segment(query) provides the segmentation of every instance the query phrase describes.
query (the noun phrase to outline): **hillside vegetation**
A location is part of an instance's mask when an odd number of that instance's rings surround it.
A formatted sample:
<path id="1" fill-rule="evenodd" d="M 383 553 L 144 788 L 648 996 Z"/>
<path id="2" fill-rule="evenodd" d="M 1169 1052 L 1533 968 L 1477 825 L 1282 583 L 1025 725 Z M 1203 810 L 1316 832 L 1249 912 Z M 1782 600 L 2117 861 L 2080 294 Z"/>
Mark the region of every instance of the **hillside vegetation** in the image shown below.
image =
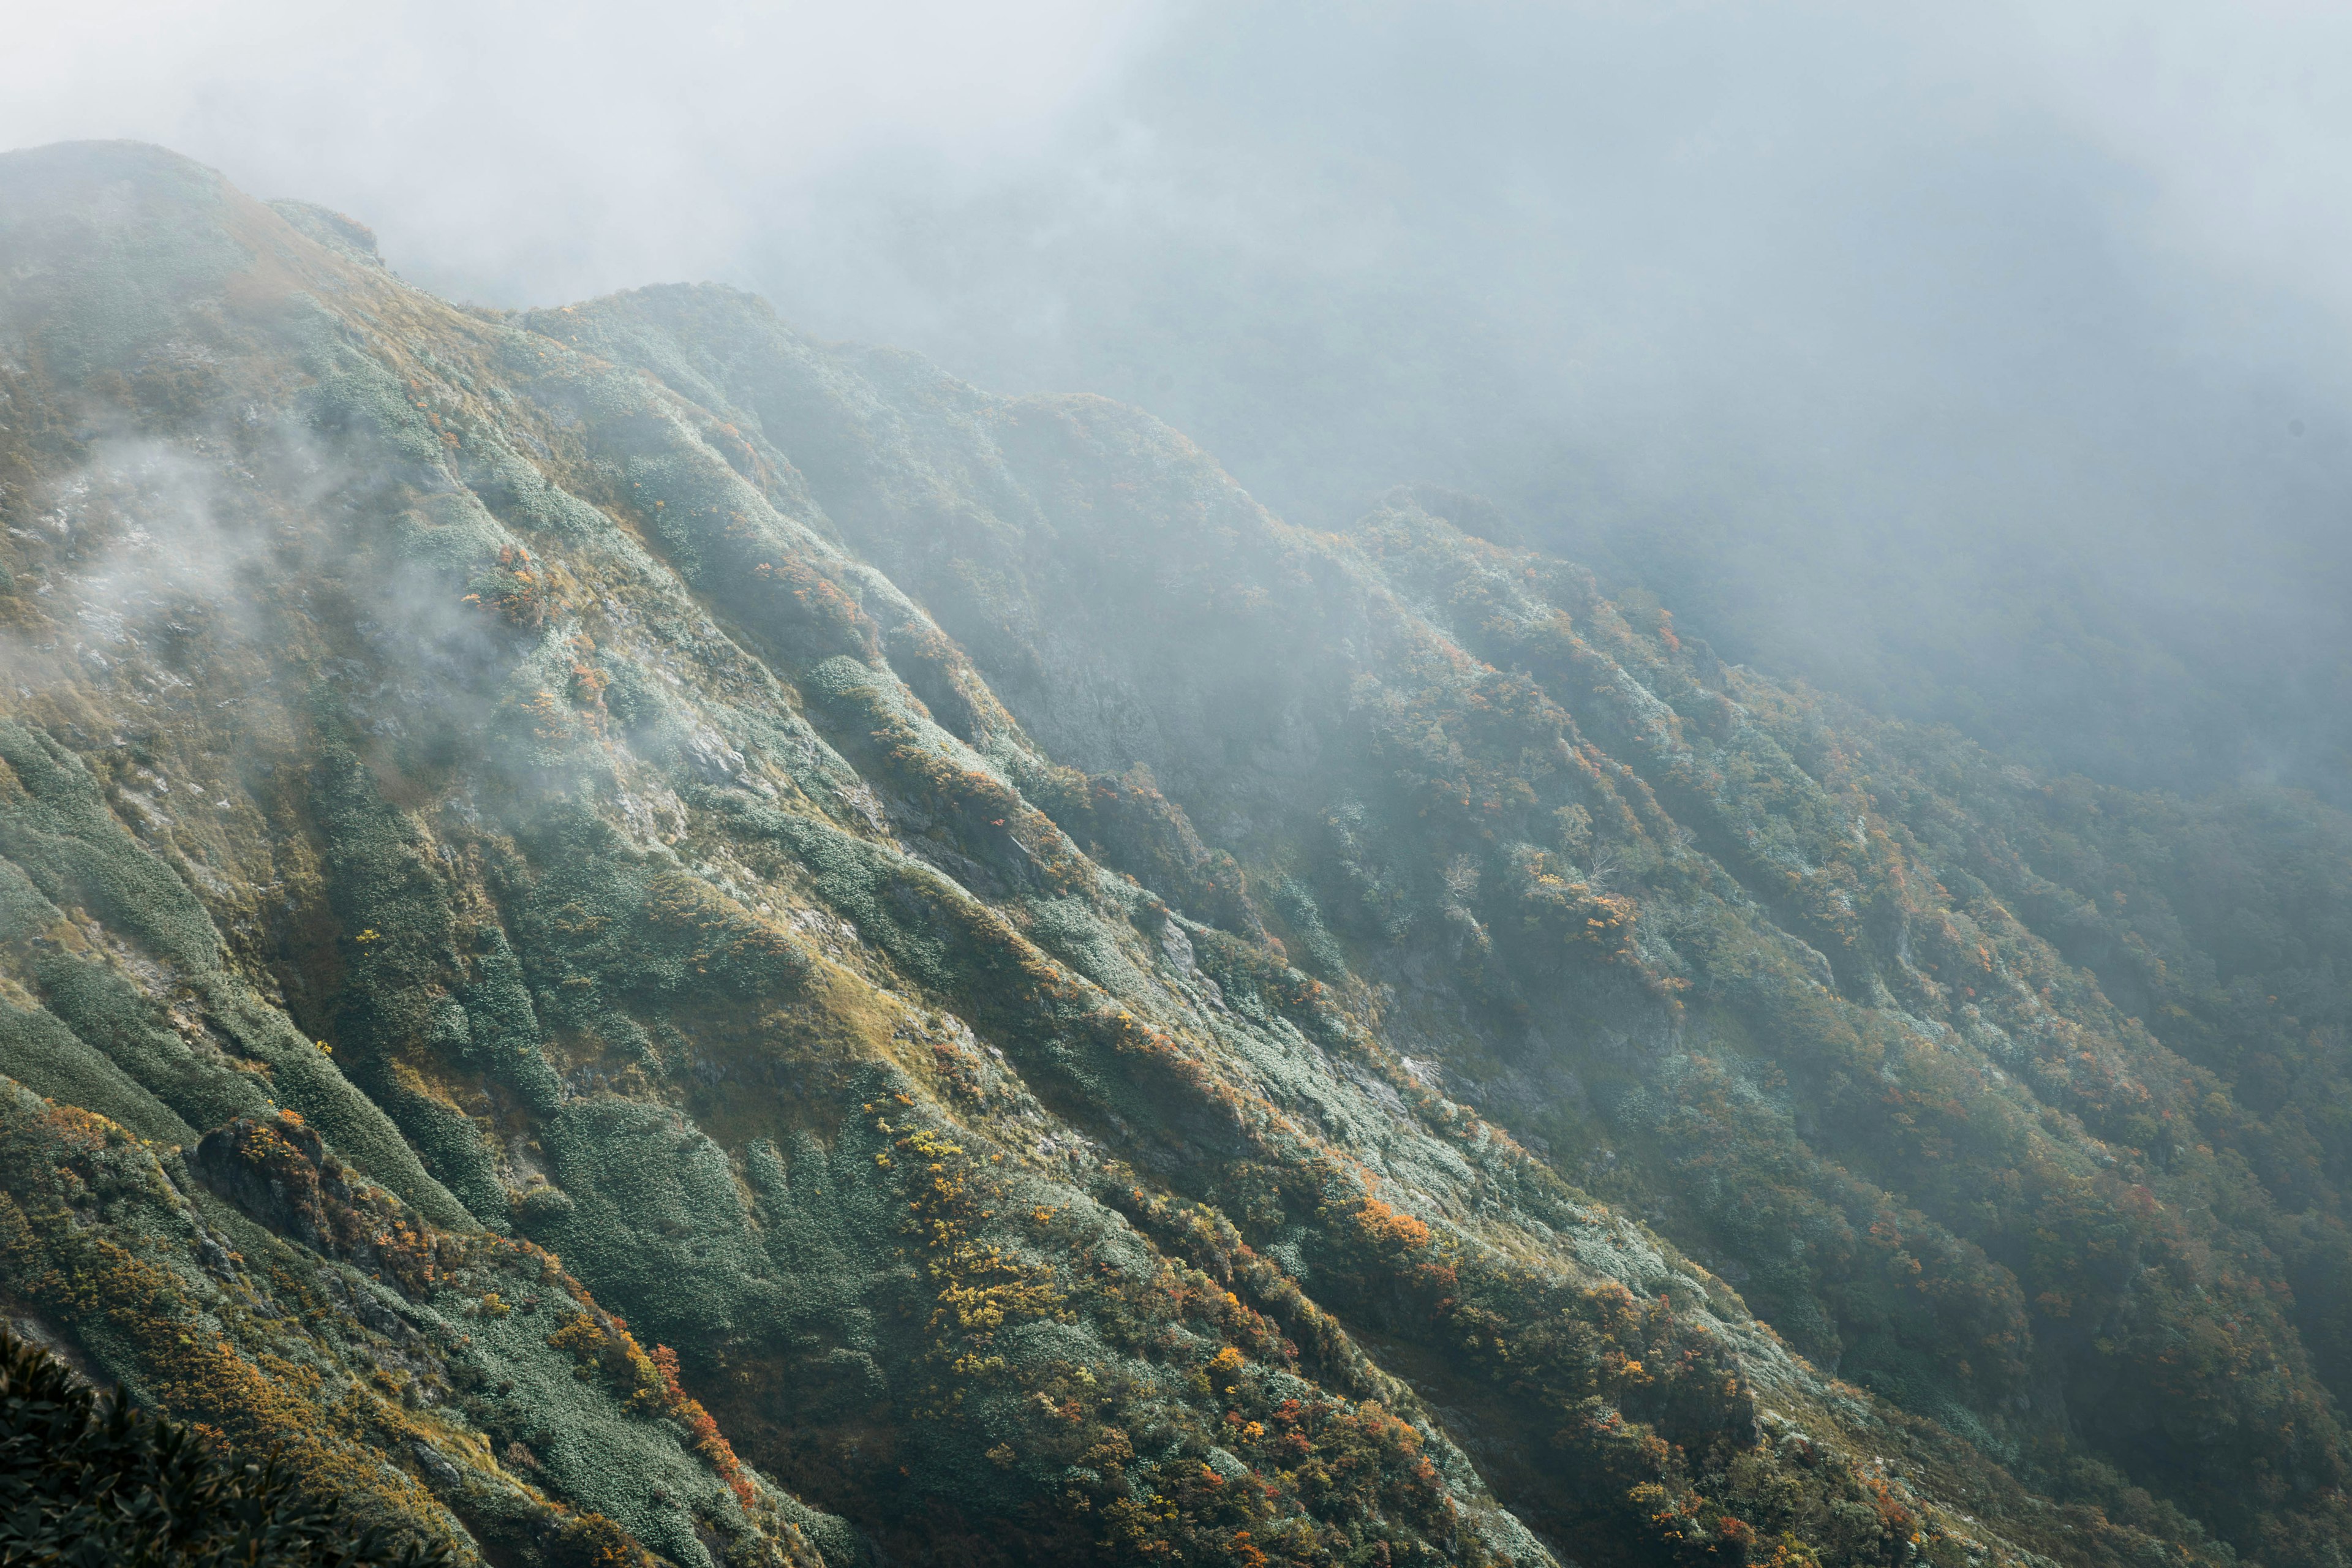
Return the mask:
<path id="1" fill-rule="evenodd" d="M 1101 400 L 990 397 L 905 356 L 809 342 L 739 292 L 663 288 L 529 315 L 459 309 L 399 282 L 349 218 L 249 199 L 170 153 L 110 143 L 0 157 L 0 1268 L 7 1310 L 136 1399 L 401 1538 L 493 1564 L 1330 1563 L 2341 1565 L 2352 1545 L 2342 1399 L 2352 1391 L 2352 1073 L 2346 1052 L 2352 840 L 2342 816 L 2284 793 L 2182 801 L 2035 776 L 1953 736 L 1893 725 L 1717 658 L 1654 604 L 1603 598 L 1588 573 L 1457 529 L 1447 497 L 1401 492 L 1343 534 L 1286 526 L 1175 431 Z"/>

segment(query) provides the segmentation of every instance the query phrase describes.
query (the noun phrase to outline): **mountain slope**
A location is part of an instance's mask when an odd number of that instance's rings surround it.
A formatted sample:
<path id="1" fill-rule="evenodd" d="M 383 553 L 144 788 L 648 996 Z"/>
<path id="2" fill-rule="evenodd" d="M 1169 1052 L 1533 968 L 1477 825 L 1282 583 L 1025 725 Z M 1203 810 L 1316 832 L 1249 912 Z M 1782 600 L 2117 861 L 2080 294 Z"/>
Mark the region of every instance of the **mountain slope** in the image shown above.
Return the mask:
<path id="1" fill-rule="evenodd" d="M 107 144 L 0 159 L 0 519 L 7 524 L 0 873 L 6 918 L 0 1274 L 15 1313 L 158 1406 L 292 1460 L 361 1511 L 501 1562 L 2337 1562 L 2344 1546 L 2346 1296 L 2342 821 L 2288 795 L 2183 804 L 2033 779 L 1951 739 L 1884 725 L 1721 662 L 1567 564 L 1486 544 L 1404 494 L 1343 537 L 1284 526 L 1174 432 L 1114 404 L 988 397 L 902 356 L 810 343 L 730 291 L 663 289 L 521 317 L 449 307 L 384 273 L 358 225 L 293 203 L 265 208 L 169 153 Z"/>

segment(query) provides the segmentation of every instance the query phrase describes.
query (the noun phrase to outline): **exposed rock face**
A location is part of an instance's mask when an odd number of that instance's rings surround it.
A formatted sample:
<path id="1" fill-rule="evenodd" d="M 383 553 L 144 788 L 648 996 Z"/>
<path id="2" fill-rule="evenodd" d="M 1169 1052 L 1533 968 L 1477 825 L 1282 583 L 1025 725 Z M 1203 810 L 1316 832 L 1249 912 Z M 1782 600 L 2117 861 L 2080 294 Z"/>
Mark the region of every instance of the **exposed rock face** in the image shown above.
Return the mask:
<path id="1" fill-rule="evenodd" d="M 521 317 L 457 309 L 398 282 L 349 219 L 254 203 L 168 153 L 102 145 L 0 158 L 0 1284 L 142 1397 L 257 1448 L 284 1441 L 320 1484 L 488 1561 L 857 1562 L 1627 1563 L 2338 1562 L 2352 1335 L 2344 1008 L 2346 832 L 2307 802 L 2251 797 L 2197 807 L 2026 777 L 1965 744 L 1888 727 L 1733 667 L 1573 566 L 1484 542 L 1402 496 L 1344 538 L 1286 528 L 1173 431 L 1096 399 L 993 399 L 898 355 L 811 344 L 740 293 L 666 288 Z"/>
<path id="2" fill-rule="evenodd" d="M 194 1163 L 202 1179 L 256 1219 L 317 1249 L 328 1250 L 334 1227 L 320 1184 L 320 1165 L 325 1157 L 323 1142 L 308 1126 L 282 1114 L 267 1121 L 240 1117 L 207 1134 L 197 1146 Z"/>

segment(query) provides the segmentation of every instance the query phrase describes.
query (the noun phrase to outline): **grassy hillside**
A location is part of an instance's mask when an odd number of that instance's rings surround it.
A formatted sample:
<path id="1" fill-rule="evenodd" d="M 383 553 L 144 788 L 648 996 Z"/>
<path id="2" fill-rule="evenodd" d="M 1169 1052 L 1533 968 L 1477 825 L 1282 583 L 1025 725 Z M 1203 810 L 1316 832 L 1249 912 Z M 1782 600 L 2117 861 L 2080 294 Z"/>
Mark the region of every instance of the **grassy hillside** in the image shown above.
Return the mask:
<path id="1" fill-rule="evenodd" d="M 358 1516 L 491 1563 L 2336 1563 L 2352 1539 L 2338 1404 L 2352 1369 L 2352 1253 L 2345 1230 L 2344 820 L 2286 795 L 2179 802 L 2038 778 L 1951 737 L 1885 724 L 1721 660 L 1570 564 L 1488 544 L 1403 495 L 1341 535 L 1285 526 L 1175 432 L 1115 404 L 986 396 L 905 357 L 808 342 L 742 294 L 662 289 L 520 317 L 452 308 L 391 278 L 350 219 L 251 200 L 157 150 L 108 144 L 0 158 L 0 1282 L 10 1310 L 162 1411 L 287 1461 Z"/>

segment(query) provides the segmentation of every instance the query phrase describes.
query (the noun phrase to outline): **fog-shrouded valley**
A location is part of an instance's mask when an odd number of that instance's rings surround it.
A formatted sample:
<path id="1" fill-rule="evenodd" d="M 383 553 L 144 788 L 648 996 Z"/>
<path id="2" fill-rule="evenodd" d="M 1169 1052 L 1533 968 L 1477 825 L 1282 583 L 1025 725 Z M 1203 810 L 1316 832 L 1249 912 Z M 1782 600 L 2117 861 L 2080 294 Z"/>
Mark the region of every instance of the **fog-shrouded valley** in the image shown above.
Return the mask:
<path id="1" fill-rule="evenodd" d="M 2324 12 L 1926 18 L 1811 6 L 908 9 L 893 25 L 782 11 L 484 18 L 472 55 L 445 58 L 437 5 L 399 6 L 369 38 L 253 0 L 204 31 L 161 11 L 102 51 L 89 22 L 41 21 L 1 83 L 0 634 L 0 1563 L 874 1568 L 1129 1563 L 1841 1568 L 2344 1568 L 2352 1540 L 2352 643 L 2342 283 L 2326 267 L 2340 31 Z"/>

